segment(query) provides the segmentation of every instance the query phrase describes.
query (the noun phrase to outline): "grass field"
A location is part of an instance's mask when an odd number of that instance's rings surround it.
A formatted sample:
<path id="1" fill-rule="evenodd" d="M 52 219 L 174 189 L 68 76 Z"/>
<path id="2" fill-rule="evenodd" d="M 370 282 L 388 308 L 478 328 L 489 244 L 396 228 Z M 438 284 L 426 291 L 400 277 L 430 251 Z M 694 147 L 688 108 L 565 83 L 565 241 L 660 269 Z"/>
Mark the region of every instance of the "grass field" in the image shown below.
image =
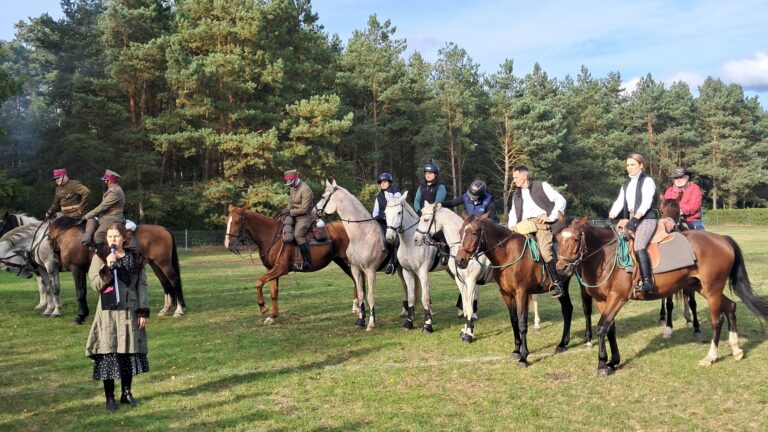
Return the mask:
<path id="1" fill-rule="evenodd" d="M 150 372 L 134 379 L 134 395 L 144 404 L 136 409 L 120 408 L 113 415 L 104 411 L 102 384 L 90 378 L 92 365 L 83 353 L 89 326 L 72 326 L 75 309 L 72 276 L 63 274 L 64 318 L 39 318 L 32 309 L 37 302 L 34 282 L 0 273 L 0 431 L 205 430 L 339 431 L 356 430 L 480 430 L 768 430 L 768 339 L 758 320 L 739 304 L 738 311 L 740 338 L 746 356 L 738 363 L 731 358 L 726 336 L 717 362 L 709 369 L 698 366 L 709 345 L 696 343 L 691 330 L 684 327 L 680 304 L 675 310 L 675 332 L 672 339 L 662 339 L 657 302 L 629 302 L 616 321 L 623 364 L 611 378 L 597 378 L 597 349 L 580 346 L 584 323 L 578 299 L 569 351 L 553 355 L 561 329 L 558 302 L 542 298 L 543 330 L 529 333 L 532 366 L 523 370 L 510 361 L 513 341 L 507 312 L 495 285 L 482 286 L 475 344 L 465 344 L 458 339 L 462 324 L 454 314 L 456 287 L 444 273 L 432 277 L 436 333 L 405 332 L 398 317 L 402 295 L 398 279 L 380 275 L 377 293 L 378 326 L 373 332 L 357 331 L 351 311 L 351 283 L 336 266 L 313 274 L 292 274 L 281 281 L 281 314 L 275 325 L 265 326 L 259 316 L 253 285 L 262 268 L 226 252 L 192 252 L 182 256 L 182 272 L 188 309 L 184 318 L 152 318 L 149 324 Z M 717 226 L 717 231 L 731 235 L 742 245 L 755 291 L 767 297 L 768 230 Z M 150 275 L 150 298 L 154 314 L 162 304 L 162 291 L 156 279 Z M 699 296 L 702 327 L 707 338 L 712 334 L 705 300 Z M 89 292 L 90 305 L 95 308 L 96 296 Z"/>

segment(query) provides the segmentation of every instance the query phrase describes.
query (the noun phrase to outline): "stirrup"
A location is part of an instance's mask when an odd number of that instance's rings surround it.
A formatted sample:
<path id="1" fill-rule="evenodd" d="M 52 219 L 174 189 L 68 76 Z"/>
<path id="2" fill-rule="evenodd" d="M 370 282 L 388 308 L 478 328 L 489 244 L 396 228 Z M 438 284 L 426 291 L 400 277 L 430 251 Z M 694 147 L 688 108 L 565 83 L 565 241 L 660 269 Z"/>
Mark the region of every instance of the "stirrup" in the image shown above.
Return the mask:
<path id="1" fill-rule="evenodd" d="M 388 263 L 384 270 L 385 274 L 389 275 L 393 275 L 395 272 L 395 265 L 392 263 Z"/>
<path id="2" fill-rule="evenodd" d="M 550 296 L 554 299 L 558 299 L 563 296 L 564 293 L 562 288 L 558 285 L 553 283 L 551 286 L 550 291 Z"/>

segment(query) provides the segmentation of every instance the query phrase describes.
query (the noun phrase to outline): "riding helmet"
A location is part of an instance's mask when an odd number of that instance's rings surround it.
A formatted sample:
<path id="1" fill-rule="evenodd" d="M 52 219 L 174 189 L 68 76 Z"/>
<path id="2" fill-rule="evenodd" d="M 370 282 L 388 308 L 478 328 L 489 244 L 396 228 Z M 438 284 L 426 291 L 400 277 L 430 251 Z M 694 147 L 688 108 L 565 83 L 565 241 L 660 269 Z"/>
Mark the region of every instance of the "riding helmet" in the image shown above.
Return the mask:
<path id="1" fill-rule="evenodd" d="M 473 181 L 469 187 L 467 192 L 471 199 L 475 201 L 479 200 L 485 193 L 487 189 L 486 183 L 479 179 Z"/>
<path id="2" fill-rule="evenodd" d="M 381 183 L 383 181 L 388 181 L 390 184 L 393 183 L 393 178 L 391 174 L 386 172 L 380 174 L 378 178 L 377 183 Z"/>
<path id="3" fill-rule="evenodd" d="M 424 172 L 431 172 L 437 175 L 439 174 L 440 170 L 439 164 L 435 163 L 431 158 L 427 163 L 424 168 Z"/>

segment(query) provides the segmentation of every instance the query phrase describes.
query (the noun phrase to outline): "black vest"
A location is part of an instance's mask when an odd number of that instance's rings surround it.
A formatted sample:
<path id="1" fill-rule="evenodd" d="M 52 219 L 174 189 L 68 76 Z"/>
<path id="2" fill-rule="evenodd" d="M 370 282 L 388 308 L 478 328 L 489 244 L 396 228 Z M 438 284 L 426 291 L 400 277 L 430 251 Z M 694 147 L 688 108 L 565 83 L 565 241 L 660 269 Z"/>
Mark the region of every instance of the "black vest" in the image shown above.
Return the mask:
<path id="1" fill-rule="evenodd" d="M 391 185 L 386 191 L 382 190 L 379 193 L 376 198 L 378 205 L 379 215 L 384 215 L 384 210 L 387 206 L 387 201 L 385 197 L 385 192 L 389 192 L 393 194 L 400 193 L 399 189 Z"/>
<path id="2" fill-rule="evenodd" d="M 423 180 L 419 188 L 421 192 L 421 197 L 420 208 L 424 208 L 424 202 L 434 204 L 436 200 L 436 197 L 439 186 L 443 185 L 442 180 L 436 179 L 431 185 L 426 185 L 428 184 Z"/>
<path id="3" fill-rule="evenodd" d="M 549 199 L 544 190 L 541 181 L 531 181 L 529 187 L 530 191 L 530 195 L 535 204 L 541 208 L 546 212 L 547 216 L 550 215 L 554 207 L 555 203 Z M 515 207 L 516 215 L 518 222 L 522 221 L 523 206 L 522 189 L 518 187 L 513 196 L 513 203 Z"/>
<path id="4" fill-rule="evenodd" d="M 646 175 L 641 171 L 637 180 L 635 195 L 635 200 L 634 209 L 636 210 L 640 205 L 642 201 L 642 188 Z M 654 190 L 652 198 L 651 205 L 642 218 L 649 219 L 657 219 L 657 195 Z M 624 193 L 624 200 L 622 214 L 625 218 L 631 218 L 634 216 L 629 214 L 629 209 L 627 203 L 627 199 L 626 190 L 631 180 L 629 177 L 622 186 L 622 190 Z"/>

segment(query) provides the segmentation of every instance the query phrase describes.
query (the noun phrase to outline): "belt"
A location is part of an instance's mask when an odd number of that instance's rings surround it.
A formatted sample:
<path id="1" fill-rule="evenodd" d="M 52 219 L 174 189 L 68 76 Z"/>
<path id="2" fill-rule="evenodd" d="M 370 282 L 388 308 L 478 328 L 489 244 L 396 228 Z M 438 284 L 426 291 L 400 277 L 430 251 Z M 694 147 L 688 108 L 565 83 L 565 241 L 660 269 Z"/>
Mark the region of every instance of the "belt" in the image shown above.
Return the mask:
<path id="1" fill-rule="evenodd" d="M 78 210 L 79 209 L 81 205 L 79 204 L 73 204 L 75 205 L 64 206 L 60 207 L 63 212 L 70 212 L 74 210 Z"/>

